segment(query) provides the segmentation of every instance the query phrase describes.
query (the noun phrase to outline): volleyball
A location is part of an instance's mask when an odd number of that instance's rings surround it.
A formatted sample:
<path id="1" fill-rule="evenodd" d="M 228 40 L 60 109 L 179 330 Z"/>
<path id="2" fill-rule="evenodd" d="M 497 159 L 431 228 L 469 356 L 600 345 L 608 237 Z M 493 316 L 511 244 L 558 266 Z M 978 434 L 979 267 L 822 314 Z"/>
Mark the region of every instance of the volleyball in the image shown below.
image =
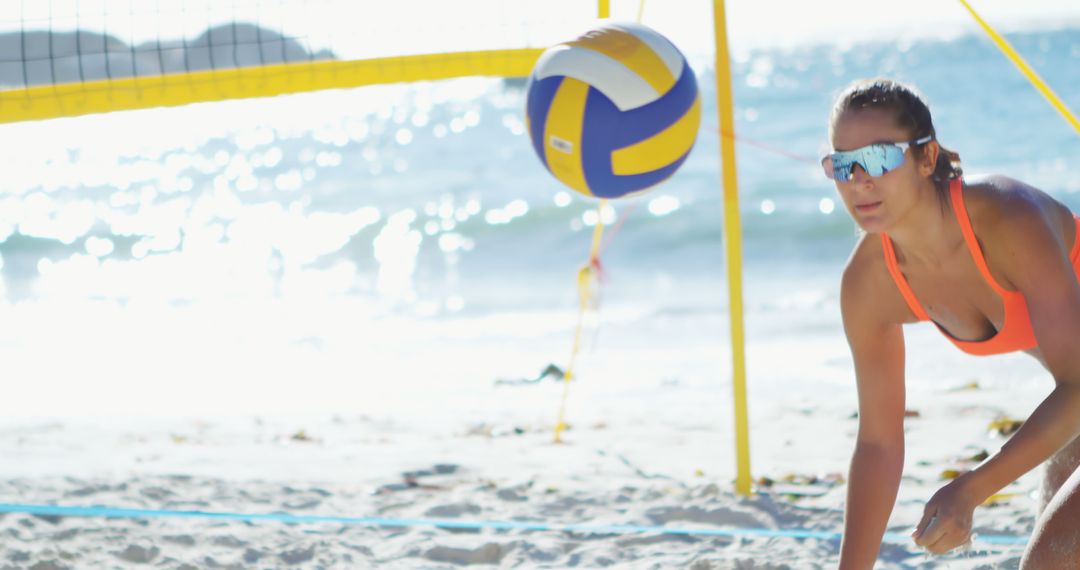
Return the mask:
<path id="1" fill-rule="evenodd" d="M 672 176 L 691 153 L 700 123 L 701 103 L 695 75 L 680 51 L 660 33 L 640 24 L 609 21 L 589 31 L 577 39 L 552 46 L 544 51 L 534 66 L 528 82 L 526 101 L 526 121 L 533 148 L 546 168 L 561 182 L 584 195 L 600 198 L 619 198 L 643 193 Z"/>

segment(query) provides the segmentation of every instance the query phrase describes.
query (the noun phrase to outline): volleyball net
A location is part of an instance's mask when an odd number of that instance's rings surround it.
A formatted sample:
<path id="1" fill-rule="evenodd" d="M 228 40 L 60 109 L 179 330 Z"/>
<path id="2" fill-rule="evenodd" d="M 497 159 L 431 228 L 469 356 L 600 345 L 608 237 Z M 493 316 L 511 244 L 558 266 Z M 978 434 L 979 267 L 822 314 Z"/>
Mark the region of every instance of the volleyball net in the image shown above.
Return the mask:
<path id="1" fill-rule="evenodd" d="M 200 0 L 161 0 L 152 4 L 130 0 L 54 0 L 50 2 L 22 2 L 0 20 L 0 123 L 351 87 L 366 85 L 436 80 L 468 76 L 525 77 L 543 48 L 587 27 L 597 16 L 597 4 L 565 1 L 547 2 L 471 0 L 446 4 L 408 0 L 393 3 L 328 0 L 287 1 L 247 0 L 219 4 Z M 491 14 L 493 18 L 474 18 L 469 14 Z"/>

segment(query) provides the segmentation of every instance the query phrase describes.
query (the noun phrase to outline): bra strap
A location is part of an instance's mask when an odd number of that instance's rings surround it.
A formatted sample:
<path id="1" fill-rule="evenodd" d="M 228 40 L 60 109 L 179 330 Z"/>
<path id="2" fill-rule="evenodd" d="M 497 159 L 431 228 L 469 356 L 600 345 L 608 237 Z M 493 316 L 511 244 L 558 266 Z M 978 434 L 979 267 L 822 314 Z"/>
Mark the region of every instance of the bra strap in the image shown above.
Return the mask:
<path id="1" fill-rule="evenodd" d="M 909 307 L 920 321 L 929 321 L 929 317 L 915 296 L 908 283 L 899 268 L 892 242 L 886 233 L 883 232 L 880 234 L 886 265 L 892 278 Z"/>
<path id="2" fill-rule="evenodd" d="M 1002 297 L 1006 296 L 1009 292 L 1002 288 L 993 277 L 990 272 L 974 232 L 964 203 L 961 178 L 954 178 L 950 185 L 950 194 L 953 207 L 964 238 L 970 252 L 978 268 L 989 285 Z"/>

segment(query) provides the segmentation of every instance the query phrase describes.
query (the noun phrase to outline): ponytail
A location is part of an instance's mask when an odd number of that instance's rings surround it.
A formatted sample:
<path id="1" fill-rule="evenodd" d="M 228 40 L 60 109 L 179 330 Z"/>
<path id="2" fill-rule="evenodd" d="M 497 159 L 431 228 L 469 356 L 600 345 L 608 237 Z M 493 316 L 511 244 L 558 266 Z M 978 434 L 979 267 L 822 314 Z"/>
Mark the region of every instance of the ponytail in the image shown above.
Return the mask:
<path id="1" fill-rule="evenodd" d="M 958 153 L 944 147 L 939 144 L 939 152 L 932 177 L 936 183 L 947 183 L 952 180 L 962 176 L 962 171 L 960 157 Z M 924 149 L 919 149 L 919 156 Z"/>

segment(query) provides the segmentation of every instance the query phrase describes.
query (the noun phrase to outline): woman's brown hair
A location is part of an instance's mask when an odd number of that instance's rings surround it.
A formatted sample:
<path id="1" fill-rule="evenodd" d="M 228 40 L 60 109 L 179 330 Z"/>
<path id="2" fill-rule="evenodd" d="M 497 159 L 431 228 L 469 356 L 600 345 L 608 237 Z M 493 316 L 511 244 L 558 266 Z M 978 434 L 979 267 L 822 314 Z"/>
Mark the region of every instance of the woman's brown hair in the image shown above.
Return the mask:
<path id="1" fill-rule="evenodd" d="M 837 98 L 830 117 L 830 136 L 840 117 L 847 111 L 862 109 L 882 109 L 892 113 L 899 127 L 908 130 L 912 141 L 929 135 L 938 140 L 929 108 L 922 96 L 913 88 L 896 81 L 880 78 L 876 79 L 856 81 L 846 88 Z M 944 193 L 947 189 L 949 181 L 962 175 L 959 154 L 944 147 L 939 144 L 940 150 L 932 177 L 940 192 Z M 918 145 L 911 148 L 914 157 L 921 158 L 925 150 L 925 145 Z"/>

